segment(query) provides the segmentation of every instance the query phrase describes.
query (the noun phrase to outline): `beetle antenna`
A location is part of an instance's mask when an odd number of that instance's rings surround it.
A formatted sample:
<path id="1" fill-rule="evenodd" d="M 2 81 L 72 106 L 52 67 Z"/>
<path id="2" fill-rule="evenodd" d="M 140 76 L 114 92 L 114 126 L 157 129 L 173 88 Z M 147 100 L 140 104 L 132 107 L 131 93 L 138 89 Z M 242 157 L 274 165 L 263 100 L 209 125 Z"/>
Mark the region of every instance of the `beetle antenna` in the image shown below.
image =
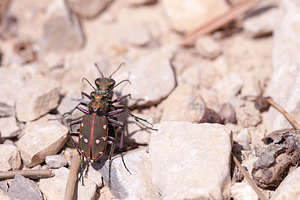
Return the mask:
<path id="1" fill-rule="evenodd" d="M 91 84 L 87 78 L 82 78 L 82 83 L 84 80 L 87 81 L 90 86 L 95 90 L 97 89 Z"/>
<path id="2" fill-rule="evenodd" d="M 95 66 L 100 74 L 101 74 L 101 78 L 104 78 L 103 74 L 97 64 L 96 62 L 95 65 Z"/>
<path id="3" fill-rule="evenodd" d="M 119 85 L 124 82 L 128 82 L 130 84 L 132 83 L 127 79 L 121 81 L 113 87 L 113 89 L 117 87 Z"/>
<path id="4" fill-rule="evenodd" d="M 118 67 L 117 69 L 113 71 L 111 75 L 108 77 L 111 78 L 113 74 L 119 70 L 122 66 L 125 66 L 125 63 L 123 61 Z"/>

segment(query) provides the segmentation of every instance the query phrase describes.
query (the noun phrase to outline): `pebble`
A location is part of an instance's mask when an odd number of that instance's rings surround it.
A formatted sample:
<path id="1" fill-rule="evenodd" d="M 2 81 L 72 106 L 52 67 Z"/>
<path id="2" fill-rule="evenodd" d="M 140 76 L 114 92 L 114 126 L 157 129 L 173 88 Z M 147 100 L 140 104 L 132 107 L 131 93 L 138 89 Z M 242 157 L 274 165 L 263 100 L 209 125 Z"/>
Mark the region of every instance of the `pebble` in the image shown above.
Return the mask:
<path id="1" fill-rule="evenodd" d="M 66 165 L 67 164 L 67 160 L 62 156 L 58 155 L 54 155 L 50 156 L 46 156 L 45 161 L 48 167 L 49 166 L 51 168 L 60 168 Z"/>
<path id="2" fill-rule="evenodd" d="M 193 30 L 204 24 L 223 13 L 229 10 L 229 6 L 227 5 L 225 1 L 215 0 L 191 0 L 187 1 L 183 0 L 179 0 L 175 1 L 171 0 L 163 0 L 162 3 L 164 11 L 173 29 L 179 32 L 185 32 Z"/>
<path id="3" fill-rule="evenodd" d="M 129 37 L 128 39 L 131 44 L 137 46 L 144 46 L 150 43 L 152 39 L 152 37 L 149 31 L 145 28 L 141 27 L 141 28 L 134 29 L 129 35 Z"/>
<path id="4" fill-rule="evenodd" d="M 237 182 L 239 183 L 235 183 L 232 187 L 231 185 L 231 197 L 235 200 L 259 200 L 258 196 L 257 195 L 249 184 L 245 182 Z"/>
<path id="5" fill-rule="evenodd" d="M 64 65 L 64 60 L 62 56 L 63 55 L 58 54 L 54 52 L 51 52 L 44 54 L 42 57 L 43 62 L 45 63 L 46 67 L 50 69 L 54 69 L 58 67 L 60 67 Z"/>
<path id="6" fill-rule="evenodd" d="M 198 38 L 195 43 L 195 47 L 198 53 L 205 58 L 210 59 L 214 59 L 219 56 L 222 52 L 220 44 L 215 41 L 212 37 L 207 35 L 208 36 L 203 36 Z"/>
<path id="7" fill-rule="evenodd" d="M 251 136 L 247 128 L 243 128 L 239 133 L 235 134 L 233 134 L 233 140 L 243 147 L 243 149 L 248 149 L 248 150 L 250 149 L 251 137 Z"/>
<path id="8" fill-rule="evenodd" d="M 0 117 L 6 117 L 15 115 L 14 110 L 15 109 L 11 106 L 5 103 L 1 102 L 0 103 Z"/>
<path id="9" fill-rule="evenodd" d="M 272 34 L 275 29 L 279 24 L 279 21 L 273 19 L 278 19 L 279 17 L 279 9 L 277 8 L 273 8 L 252 17 L 246 19 L 243 23 L 243 27 L 246 33 L 247 34 L 251 37 L 255 38 L 256 37 L 260 37 Z"/>
<path id="10" fill-rule="evenodd" d="M 243 86 L 244 82 L 244 81 L 240 75 L 236 73 L 230 73 L 227 75 L 213 86 L 213 88 L 216 92 L 218 96 L 219 102 L 225 103 L 229 101 L 235 97 L 241 90 Z"/>
<path id="11" fill-rule="evenodd" d="M 239 125 L 245 128 L 250 127 L 254 127 L 261 123 L 262 119 L 262 118 L 259 112 L 255 107 L 253 102 L 244 102 L 246 103 L 242 104 L 236 108 L 236 113 L 238 125 Z"/>
<path id="12" fill-rule="evenodd" d="M 126 1 L 129 2 L 127 3 L 133 6 L 139 6 L 153 4 L 157 3 L 157 0 L 130 0 Z"/>
<path id="13" fill-rule="evenodd" d="M 159 192 L 156 187 L 152 184 L 151 179 L 151 164 L 149 158 L 149 154 L 143 149 L 139 149 L 125 153 L 124 154 L 124 161 L 130 173 L 125 169 L 124 165 L 120 156 L 116 156 L 113 160 L 111 170 L 111 191 L 116 199 L 161 199 Z M 108 177 L 109 173 L 108 160 L 105 164 L 100 170 L 107 185 L 108 183 Z"/>
<path id="14" fill-rule="evenodd" d="M 18 150 L 15 146 L 7 144 L 0 144 L 0 171 L 18 170 L 21 166 L 21 159 L 20 154 Z"/>
<path id="15" fill-rule="evenodd" d="M 8 196 L 12 198 L 13 199 L 32 200 L 43 200 L 43 197 L 36 183 L 35 183 L 29 179 L 24 177 L 21 175 L 17 174 L 12 181 L 12 183 L 7 192 Z"/>
<path id="16" fill-rule="evenodd" d="M 64 199 L 65 191 L 66 186 L 69 173 L 70 170 L 64 167 L 54 170 L 54 172 L 55 176 L 51 178 L 43 179 L 40 180 L 39 187 L 41 191 L 44 195 L 47 200 L 53 200 Z M 78 192 L 74 194 L 77 195 L 77 199 L 80 200 L 93 200 L 96 192 L 96 184 L 92 181 L 88 179 L 84 178 L 84 187 L 79 181 L 76 187 Z"/>
<path id="17" fill-rule="evenodd" d="M 271 198 L 270 200 L 277 200 L 281 199 L 288 200 L 295 200 L 300 198 L 300 190 L 299 186 L 300 174 L 300 166 L 293 171 L 283 180 L 279 186 L 275 191 L 275 192 Z"/>
<path id="18" fill-rule="evenodd" d="M 18 92 L 15 92 L 23 88 L 25 80 L 24 76 L 19 70 L 11 68 L 5 67 L 1 67 L 0 70 L 0 103 L 4 105 L 0 107 L 3 107 L 5 111 L 6 109 L 4 108 L 11 109 L 6 107 L 10 106 L 13 107 L 17 98 Z"/>
<path id="19" fill-rule="evenodd" d="M 282 13 L 278 18 L 279 24 L 274 33 L 273 54 L 273 71 L 264 96 L 271 96 L 275 102 L 285 109 L 296 121 L 300 121 L 300 110 L 298 109 L 300 100 L 300 66 L 299 68 L 300 58 L 298 52 L 300 52 L 300 40 L 299 36 L 300 32 L 300 6 L 297 1 L 289 0 L 284 0 L 281 4 L 280 12 Z M 284 128 L 292 127 L 282 114 L 272 107 L 264 117 L 264 124 L 269 132 Z"/>
<path id="20" fill-rule="evenodd" d="M 79 21 L 77 17 L 74 13 L 70 12 L 65 4 L 64 0 L 53 0 L 47 9 L 46 18 L 44 24 L 42 42 L 44 50 L 51 52 L 62 53 L 79 50 L 84 43 L 84 37 L 80 25 Z"/>
<path id="21" fill-rule="evenodd" d="M 124 95 L 130 93 L 132 98 L 128 103 L 128 106 L 149 106 L 157 104 L 160 102 L 171 93 L 175 86 L 175 77 L 173 69 L 171 65 L 170 60 L 174 53 L 174 47 L 176 46 L 171 45 L 151 53 L 146 56 L 144 56 L 139 59 L 131 65 L 123 68 L 124 71 L 120 72 L 116 75 L 115 80 L 120 81 L 126 79 L 130 80 L 131 85 L 119 86 L 116 89 L 116 93 L 120 93 L 120 95 Z"/>
<path id="22" fill-rule="evenodd" d="M 0 118 L 0 134 L 1 138 L 9 138 L 14 137 L 20 134 L 21 132 L 21 130 L 16 121 L 15 117 L 3 117 L 5 118 Z"/>
<path id="23" fill-rule="evenodd" d="M 46 115 L 46 116 L 36 121 L 27 123 L 24 132 L 26 133 L 16 143 L 21 152 L 21 156 L 23 161 L 26 166 L 31 167 L 44 162 L 46 156 L 56 154 L 64 145 L 68 138 L 68 128 L 62 125 L 56 120 L 47 120 L 50 119 L 55 119 L 56 115 Z"/>
<path id="24" fill-rule="evenodd" d="M 16 111 L 17 117 L 19 121 L 26 122 L 34 120 L 47 113 L 51 110 L 57 107 L 59 98 L 59 85 L 57 81 L 45 77 L 40 75 L 38 75 L 25 83 L 22 89 L 19 93 L 16 103 Z"/>
<path id="25" fill-rule="evenodd" d="M 80 16 L 80 17 L 87 18 L 91 18 L 96 16 L 104 10 L 112 1 L 113 0 L 104 0 L 98 1 L 100 0 L 66 0 L 67 4 L 69 5 L 73 12 Z"/>
<path id="26" fill-rule="evenodd" d="M 169 122 L 163 122 L 157 125 L 158 131 L 152 131 L 149 149 L 150 158 L 152 165 L 152 181 L 161 191 L 162 198 L 166 200 L 171 199 L 230 199 L 230 160 L 231 144 L 230 133 L 226 131 L 223 125 L 215 124 L 193 124 L 189 122 Z"/>
<path id="27" fill-rule="evenodd" d="M 168 97 L 164 102 L 165 105 L 161 121 L 182 121 L 199 122 L 203 116 L 204 114 L 205 109 L 205 105 L 202 99 L 198 89 L 189 84 L 183 84 L 185 85 L 178 86 Z"/>

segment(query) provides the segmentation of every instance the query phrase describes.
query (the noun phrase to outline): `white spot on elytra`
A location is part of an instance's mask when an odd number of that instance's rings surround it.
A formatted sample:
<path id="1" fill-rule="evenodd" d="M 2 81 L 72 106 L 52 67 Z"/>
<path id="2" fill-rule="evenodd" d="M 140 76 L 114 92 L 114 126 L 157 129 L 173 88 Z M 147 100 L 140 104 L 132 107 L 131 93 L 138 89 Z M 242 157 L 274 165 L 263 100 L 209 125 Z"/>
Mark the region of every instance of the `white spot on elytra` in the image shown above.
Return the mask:
<path id="1" fill-rule="evenodd" d="M 106 137 L 100 137 L 105 141 L 106 139 Z"/>
<path id="2" fill-rule="evenodd" d="M 84 143 L 88 143 L 88 139 L 86 138 L 84 138 Z"/>
<path id="3" fill-rule="evenodd" d="M 98 144 L 100 143 L 100 140 L 98 139 L 96 139 L 95 143 Z"/>
<path id="4" fill-rule="evenodd" d="M 83 123 L 82 122 L 80 126 L 83 127 Z"/>
<path id="5" fill-rule="evenodd" d="M 83 136 L 84 135 L 80 135 L 80 140 Z"/>
<path id="6" fill-rule="evenodd" d="M 107 127 L 107 125 L 103 125 L 103 129 L 106 129 Z"/>

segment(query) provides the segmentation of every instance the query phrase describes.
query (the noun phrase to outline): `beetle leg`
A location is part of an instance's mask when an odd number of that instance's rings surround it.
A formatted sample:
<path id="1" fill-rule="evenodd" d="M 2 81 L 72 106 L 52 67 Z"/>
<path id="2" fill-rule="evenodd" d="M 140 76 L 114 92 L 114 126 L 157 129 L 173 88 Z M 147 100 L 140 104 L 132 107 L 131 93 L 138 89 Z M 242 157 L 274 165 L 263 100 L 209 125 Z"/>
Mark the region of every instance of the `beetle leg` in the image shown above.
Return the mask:
<path id="1" fill-rule="evenodd" d="M 155 129 L 140 122 L 140 120 L 143 121 L 148 124 L 152 126 L 153 126 L 152 123 L 148 122 L 147 120 L 136 116 L 137 115 L 132 114 L 130 110 L 126 107 L 123 105 L 119 105 L 115 106 L 113 105 L 111 106 L 115 108 L 118 109 L 114 111 L 117 111 L 123 109 L 123 111 L 124 111 L 129 115 L 134 118 L 136 122 L 147 128 L 152 130 L 156 130 L 157 132 L 157 129 Z"/>
<path id="2" fill-rule="evenodd" d="M 125 95 L 120 97 L 112 101 L 111 103 L 114 103 L 119 102 L 128 97 L 132 98 L 131 97 L 131 94 L 127 94 Z"/>
<path id="3" fill-rule="evenodd" d="M 80 119 L 72 121 L 69 125 L 71 129 L 72 132 L 72 126 L 76 124 L 80 124 L 82 120 L 83 119 Z"/>
<path id="4" fill-rule="evenodd" d="M 108 116 L 111 116 L 124 112 L 124 108 L 122 108 L 120 109 L 114 110 L 107 113 Z"/>
<path id="5" fill-rule="evenodd" d="M 109 136 L 109 139 L 111 139 L 107 142 L 111 144 L 111 147 L 109 155 L 109 180 L 108 186 L 110 189 L 111 177 L 111 170 L 112 158 L 111 160 L 114 151 L 115 145 L 115 139 L 117 136 L 117 131 L 115 131 L 115 138 Z"/>
<path id="6" fill-rule="evenodd" d="M 77 109 L 84 113 L 84 114 L 88 114 L 89 113 L 88 110 L 85 109 L 78 106 L 82 105 L 87 107 L 89 105 L 85 104 L 87 103 L 81 102 L 77 104 L 77 106 L 70 111 L 69 112 L 65 112 L 62 116 L 63 118 L 69 115 L 70 115 Z"/>

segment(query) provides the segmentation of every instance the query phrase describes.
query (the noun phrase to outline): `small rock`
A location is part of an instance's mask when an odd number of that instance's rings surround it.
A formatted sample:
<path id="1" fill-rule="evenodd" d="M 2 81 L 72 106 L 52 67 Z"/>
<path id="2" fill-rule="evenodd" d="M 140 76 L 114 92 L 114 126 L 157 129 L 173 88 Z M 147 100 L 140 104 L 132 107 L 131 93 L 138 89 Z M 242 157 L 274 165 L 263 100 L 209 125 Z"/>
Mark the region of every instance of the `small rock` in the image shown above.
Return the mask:
<path id="1" fill-rule="evenodd" d="M 14 115 L 14 111 L 13 107 L 6 104 L 2 102 L 0 102 L 0 117 L 5 117 L 12 116 Z"/>
<path id="2" fill-rule="evenodd" d="M 94 169 L 94 168 L 90 162 L 88 169 L 88 171 L 86 167 L 86 171 L 83 172 L 84 175 L 87 171 L 87 175 L 86 178 L 94 182 L 97 186 L 97 187 L 101 187 L 103 184 L 102 177 L 101 173 Z"/>
<path id="3" fill-rule="evenodd" d="M 106 8 L 112 1 L 112 0 L 71 0 L 66 0 L 67 4 L 69 5 L 73 12 L 80 16 L 80 17 L 87 18 L 91 18 L 96 16 Z"/>
<path id="4" fill-rule="evenodd" d="M 137 6 L 146 5 L 153 4 L 157 3 L 157 0 L 130 0 L 126 1 L 129 2 L 127 3 L 133 6 Z"/>
<path id="5" fill-rule="evenodd" d="M 33 43 L 32 42 L 28 40 L 23 40 L 25 41 L 18 41 L 18 42 L 14 44 L 14 53 L 15 53 L 19 56 L 24 60 L 24 63 L 35 61 L 37 59 L 36 52 L 33 47 Z"/>
<path id="6" fill-rule="evenodd" d="M 213 88 L 216 92 L 218 96 L 220 102 L 225 103 L 229 101 L 233 98 L 239 93 L 243 86 L 244 82 L 242 78 L 239 74 L 233 73 L 229 73 L 231 74 L 226 75 L 223 79 L 216 83 Z"/>
<path id="7" fill-rule="evenodd" d="M 11 200 L 11 199 L 5 192 L 0 189 L 0 199 L 3 200 Z"/>
<path id="8" fill-rule="evenodd" d="M 154 187 L 151 181 L 151 166 L 148 153 L 146 153 L 145 149 L 138 149 L 124 154 L 124 160 L 126 165 L 130 172 L 130 173 L 125 169 L 124 165 L 120 156 L 113 159 L 111 170 L 111 191 L 116 199 L 157 199 L 157 200 L 161 199 L 159 192 L 156 187 Z M 106 183 L 108 183 L 108 177 L 109 173 L 108 160 L 100 170 Z"/>
<path id="9" fill-rule="evenodd" d="M 231 197 L 235 200 L 259 200 L 258 196 L 249 184 L 244 182 L 238 182 L 240 183 L 235 183 L 231 188 Z"/>
<path id="10" fill-rule="evenodd" d="M 165 101 L 164 104 L 165 104 L 163 113 L 161 121 L 182 121 L 199 122 L 203 116 L 204 115 L 205 107 L 200 94 L 196 92 L 198 89 L 189 84 L 183 84 L 185 85 L 178 86 Z"/>
<path id="11" fill-rule="evenodd" d="M 77 149 L 67 147 L 63 152 L 63 154 L 65 158 L 66 159 L 69 166 L 71 165 L 71 161 L 74 156 L 78 155 L 78 153 Z"/>
<path id="12" fill-rule="evenodd" d="M 268 9 L 270 10 L 263 12 L 258 15 L 248 18 L 247 19 L 243 21 L 243 27 L 246 33 L 247 34 L 251 37 L 260 37 L 272 34 L 275 28 L 278 27 L 279 23 L 279 21 L 273 19 L 278 19 L 279 17 L 279 9 L 275 8 L 271 9 Z"/>
<path id="13" fill-rule="evenodd" d="M 229 103 L 225 103 L 224 105 L 223 103 L 217 111 L 222 118 L 224 119 L 224 124 L 230 123 L 234 124 L 237 123 L 236 114 L 234 107 Z"/>
<path id="14" fill-rule="evenodd" d="M 39 75 L 26 82 L 23 87 L 17 99 L 16 106 L 16 111 L 17 117 L 19 121 L 31 121 L 36 119 L 45 114 L 51 110 L 57 107 L 59 98 L 59 85 L 56 81 Z"/>
<path id="15" fill-rule="evenodd" d="M 150 159 L 152 163 L 152 180 L 155 185 L 159 187 L 163 199 L 230 199 L 230 159 L 231 147 L 230 134 L 225 129 L 223 125 L 215 124 L 193 124 L 189 122 L 163 122 L 157 125 L 158 132 L 153 131 L 151 135 L 151 139 L 149 147 Z"/>
<path id="16" fill-rule="evenodd" d="M 130 34 L 128 39 L 131 44 L 138 46 L 144 46 L 151 42 L 152 37 L 149 31 L 145 28 L 140 28 L 136 29 L 132 32 Z"/>
<path id="17" fill-rule="evenodd" d="M 68 128 L 62 125 L 58 121 L 52 120 L 47 119 L 55 119 L 55 115 L 48 115 L 36 121 L 27 123 L 24 131 L 25 133 L 16 144 L 20 150 L 22 159 L 25 165 L 29 167 L 32 167 L 44 161 L 46 156 L 56 154 L 64 145 L 68 138 Z"/>
<path id="18" fill-rule="evenodd" d="M 82 96 L 80 95 L 72 95 L 71 97 L 67 96 L 64 97 L 61 101 L 57 109 L 58 113 L 62 115 L 73 110 L 78 104 L 80 102 L 84 102 L 88 103 L 90 101 L 86 98 L 85 97 L 82 101 Z M 83 113 L 77 109 L 76 108 L 72 114 L 67 116 L 69 120 L 70 119 L 77 119 L 82 116 L 83 116 Z"/>
<path id="19" fill-rule="evenodd" d="M 131 81 L 131 85 L 116 88 L 116 91 L 123 95 L 130 93 L 132 98 L 128 103 L 128 106 L 148 106 L 156 104 L 160 102 L 167 96 L 168 96 L 175 86 L 175 79 L 174 72 L 171 65 L 170 60 L 172 58 L 175 49 L 173 45 L 172 45 L 155 52 L 146 55 L 142 57 L 130 66 L 126 67 L 123 72 L 119 72 L 115 79 L 116 80 L 122 80 L 127 79 Z"/>
<path id="20" fill-rule="evenodd" d="M 257 126 L 262 120 L 261 116 L 258 110 L 255 108 L 253 103 L 251 102 L 244 102 L 246 103 L 242 104 L 236 108 L 236 111 L 237 121 L 240 126 L 244 127 L 244 128 Z"/>
<path id="21" fill-rule="evenodd" d="M 213 123 L 224 124 L 224 119 L 215 111 L 214 110 L 207 107 L 206 107 L 203 115 L 200 121 L 198 122 L 201 123 Z"/>
<path id="22" fill-rule="evenodd" d="M 300 198 L 300 190 L 299 186 L 300 174 L 300 166 L 293 171 L 286 177 L 275 191 L 275 192 L 271 198 L 270 200 L 277 200 L 282 199 L 291 200 L 295 200 Z"/>
<path id="23" fill-rule="evenodd" d="M 263 188 L 277 187 L 287 174 L 287 173 L 292 166 L 296 166 L 300 158 L 300 140 L 299 131 L 292 129 L 284 129 L 273 132 L 262 139 L 267 146 L 267 147 L 260 152 L 257 152 L 259 159 L 255 162 L 253 166 L 252 173 L 253 178 L 257 185 Z"/>
<path id="24" fill-rule="evenodd" d="M 20 154 L 18 150 L 15 146 L 6 144 L 0 144 L 0 171 L 17 170 L 21 167 L 21 161 Z"/>
<path id="25" fill-rule="evenodd" d="M 187 1 L 183 0 L 179 0 L 175 1 L 171 0 L 163 0 L 162 2 L 163 8 L 169 21 L 171 25 L 176 31 L 183 32 L 190 31 L 195 29 L 211 20 L 219 15 L 224 13 L 229 10 L 229 6 L 227 5 L 225 1 L 215 0 L 205 0 L 207 1 L 199 0 L 191 0 Z"/>
<path id="26" fill-rule="evenodd" d="M 1 67 L 0 70 L 0 102 L 2 106 L 1 107 L 7 106 L 5 105 L 13 107 L 17 98 L 18 92 L 15 91 L 20 91 L 21 87 L 23 87 L 25 81 L 25 77 L 24 76 L 19 70 L 11 68 L 5 67 Z"/>
<path id="27" fill-rule="evenodd" d="M 42 42 L 45 50 L 58 53 L 63 53 L 77 50 L 83 45 L 84 41 L 83 33 L 82 32 L 79 21 L 76 15 L 69 11 L 64 2 L 64 0 L 54 0 L 56 1 L 51 1 L 51 3 L 48 7 L 46 19 L 44 23 L 44 26 Z"/>
<path id="28" fill-rule="evenodd" d="M 52 69 L 63 66 L 64 65 L 64 61 L 62 55 L 58 54 L 54 52 L 49 52 L 42 56 L 43 61 L 47 67 L 47 68 Z"/>
<path id="29" fill-rule="evenodd" d="M 17 125 L 17 121 L 16 121 L 15 117 L 8 117 L 4 118 L 0 118 L 0 134 L 1 138 L 8 138 L 17 136 L 21 131 L 20 127 Z"/>
<path id="30" fill-rule="evenodd" d="M 67 164 L 67 160 L 62 156 L 58 155 L 53 155 L 51 156 L 46 156 L 45 161 L 47 165 L 51 168 L 60 168 L 66 165 Z"/>
<path id="31" fill-rule="evenodd" d="M 38 186 L 32 181 L 30 179 L 26 178 L 21 175 L 17 174 L 13 180 L 11 186 L 10 186 L 7 194 L 13 199 L 32 200 L 43 200 L 43 197 L 40 191 Z"/>
<path id="32" fill-rule="evenodd" d="M 235 141 L 242 146 L 243 146 L 243 149 L 250 149 L 250 146 L 249 146 L 251 142 L 251 136 L 247 128 L 243 128 L 238 134 L 233 134 L 233 140 Z"/>
<path id="33" fill-rule="evenodd" d="M 197 39 L 195 43 L 195 47 L 198 53 L 205 58 L 212 59 L 214 59 L 221 54 L 221 46 L 210 36 L 202 36 Z"/>
<path id="34" fill-rule="evenodd" d="M 69 173 L 70 170 L 64 167 L 62 167 L 62 168 L 54 170 L 54 172 L 55 176 L 51 178 L 43 179 L 40 180 L 40 184 L 39 185 L 40 189 L 46 198 L 48 200 L 53 200 L 64 199 L 65 191 L 66 186 Z M 88 179 L 84 178 L 84 186 L 80 183 L 77 184 L 78 187 L 76 192 L 75 193 L 75 197 L 77 194 L 77 199 L 92 200 L 96 192 L 96 184 L 92 181 Z"/>

